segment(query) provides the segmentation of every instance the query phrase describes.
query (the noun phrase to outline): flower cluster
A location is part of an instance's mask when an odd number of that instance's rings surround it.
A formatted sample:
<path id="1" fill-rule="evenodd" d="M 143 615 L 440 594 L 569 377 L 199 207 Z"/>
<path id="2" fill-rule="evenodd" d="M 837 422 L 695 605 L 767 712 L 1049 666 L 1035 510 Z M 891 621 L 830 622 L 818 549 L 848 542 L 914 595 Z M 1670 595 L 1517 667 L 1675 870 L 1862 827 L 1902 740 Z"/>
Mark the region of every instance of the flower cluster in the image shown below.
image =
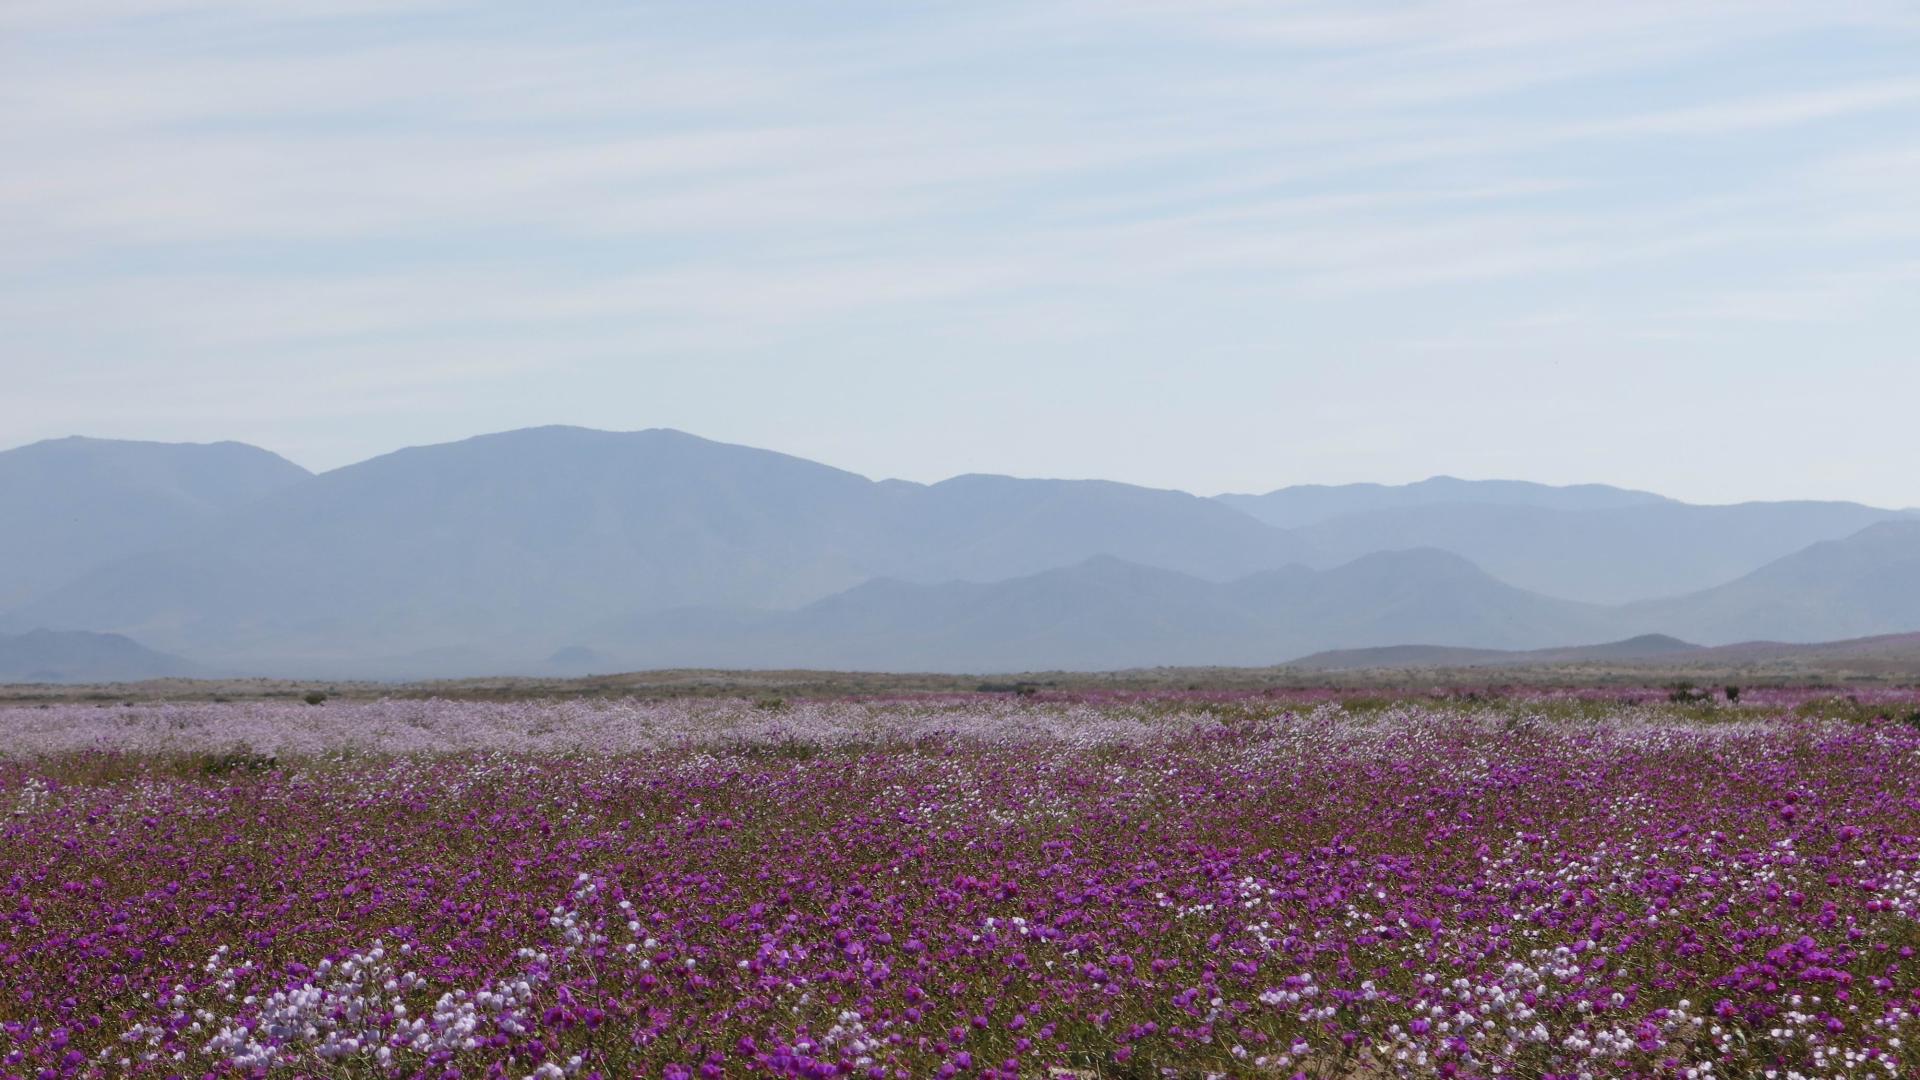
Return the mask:
<path id="1" fill-rule="evenodd" d="M 0 760 L 0 986 L 0 1076 L 578 1077 L 1159 1075 L 1312 1077 L 1903 1077 L 1920 1073 L 1920 732 L 1903 722 L 1763 705 L 1720 710 L 1566 700 L 1410 702 L 1362 711 L 1251 697 L 827 702 L 772 711 L 737 702 L 255 705 L 0 710 L 12 753 Z"/>

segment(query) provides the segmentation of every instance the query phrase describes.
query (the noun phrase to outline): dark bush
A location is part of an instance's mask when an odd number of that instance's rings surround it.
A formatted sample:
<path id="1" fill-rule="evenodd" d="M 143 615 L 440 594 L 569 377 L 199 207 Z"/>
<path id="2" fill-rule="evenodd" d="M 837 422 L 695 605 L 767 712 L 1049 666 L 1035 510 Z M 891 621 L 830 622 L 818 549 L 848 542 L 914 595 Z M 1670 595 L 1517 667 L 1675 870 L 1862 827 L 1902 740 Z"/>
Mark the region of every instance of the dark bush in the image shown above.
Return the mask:
<path id="1" fill-rule="evenodd" d="M 1711 700 L 1711 691 L 1698 689 L 1690 682 L 1683 682 L 1674 685 L 1669 689 L 1668 698 L 1669 702 L 1684 704 L 1697 703 Z"/>
<path id="2" fill-rule="evenodd" d="M 1000 682 L 983 682 L 976 685 L 976 692 L 985 693 L 1011 693 L 1021 697 L 1031 697 L 1038 693 L 1039 687 L 1035 684 L 1027 682 L 1004 683 Z"/>
<path id="3" fill-rule="evenodd" d="M 317 706 L 322 704 L 328 699 L 328 695 L 322 691 L 314 690 L 305 694 L 303 699 L 305 703 L 311 706 Z"/>

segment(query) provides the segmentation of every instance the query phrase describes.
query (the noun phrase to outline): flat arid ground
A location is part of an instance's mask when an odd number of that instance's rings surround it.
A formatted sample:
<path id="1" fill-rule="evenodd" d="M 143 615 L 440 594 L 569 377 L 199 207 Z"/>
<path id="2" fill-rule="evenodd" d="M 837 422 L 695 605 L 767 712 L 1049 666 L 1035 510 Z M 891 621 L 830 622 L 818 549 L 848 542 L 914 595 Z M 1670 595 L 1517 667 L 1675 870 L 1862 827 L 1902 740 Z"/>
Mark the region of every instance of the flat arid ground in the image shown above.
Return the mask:
<path id="1" fill-rule="evenodd" d="M 346 699 L 413 698 L 462 699 L 746 697 L 817 698 L 998 693 L 1198 692 L 1286 694 L 1342 689 L 1365 694 L 1430 694 L 1572 687 L 1631 691 L 1686 684 L 1700 687 L 1920 688 L 1920 634 L 1823 645 L 1758 644 L 1695 650 L 1686 654 L 1622 659 L 1566 659 L 1561 655 L 1595 650 L 1550 650 L 1537 654 L 1414 647 L 1329 653 L 1306 662 L 1268 667 L 1158 667 L 1107 672 L 1051 671 L 980 675 L 879 673 L 815 670 L 672 669 L 574 677 L 498 677 L 408 682 L 329 680 L 175 678 L 112 684 L 0 683 L 0 703 L 295 700 L 315 691 Z"/>
<path id="2" fill-rule="evenodd" d="M 705 697 L 443 697 L 25 702 L 0 708 L 0 1072 L 23 1076 L 613 1077 L 858 1076 L 1706 1077 L 1914 1076 L 1920 1063 L 1920 693 L 1891 689 L 1755 689 L 1674 699 L 1667 688 L 1464 690 L 1404 697 L 1350 689 L 956 692 L 803 698 L 786 677 Z"/>

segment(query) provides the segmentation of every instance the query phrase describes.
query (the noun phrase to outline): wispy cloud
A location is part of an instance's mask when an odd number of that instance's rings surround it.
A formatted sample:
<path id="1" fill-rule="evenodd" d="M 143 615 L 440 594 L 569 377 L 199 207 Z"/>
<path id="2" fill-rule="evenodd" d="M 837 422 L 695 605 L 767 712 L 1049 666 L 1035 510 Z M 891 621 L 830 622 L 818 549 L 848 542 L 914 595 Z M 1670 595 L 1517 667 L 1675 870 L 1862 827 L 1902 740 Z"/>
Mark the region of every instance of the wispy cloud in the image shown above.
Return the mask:
<path id="1" fill-rule="evenodd" d="M 1920 224 L 1910 196 L 1920 142 L 1920 20 L 1909 2 L 1418 0 L 1390 3 L 1116 0 L 803 10 L 792 6 L 587 5 L 563 13 L 502 4 L 206 0 L 15 0 L 0 18 L 0 327 L 14 347 L 0 362 L 23 402 L 73 372 L 172 364 L 181 398 L 282 368 L 294 382 L 363 387 L 367 403 L 446 378 L 449 356 L 474 355 L 479 379 L 590 372 L 613 355 L 836 359 L 869 350 L 911 355 L 943 340 L 1018 351 L 1020 334 L 1063 364 L 1186 328 L 1199 363 L 1329 348 L 1391 365 L 1410 339 L 1463 347 L 1490 335 L 1516 348 L 1709 331 L 1705 340 L 1737 339 L 1758 308 L 1813 317 L 1862 309 L 1905 276 Z M 0 404 L 0 425 L 23 431 L 68 419 Z"/>

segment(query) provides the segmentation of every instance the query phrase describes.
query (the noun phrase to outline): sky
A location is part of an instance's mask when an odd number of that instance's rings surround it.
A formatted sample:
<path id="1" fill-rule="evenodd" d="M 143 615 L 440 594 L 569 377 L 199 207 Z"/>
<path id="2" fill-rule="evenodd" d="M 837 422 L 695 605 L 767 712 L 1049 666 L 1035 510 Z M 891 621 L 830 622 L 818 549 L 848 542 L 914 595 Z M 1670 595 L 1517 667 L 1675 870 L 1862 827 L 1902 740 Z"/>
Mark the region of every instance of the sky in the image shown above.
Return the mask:
<path id="1" fill-rule="evenodd" d="M 1305 482 L 1408 481 L 1431 475 L 1612 482 L 1705 502 L 1810 496 L 1920 506 L 1914 431 L 1920 364 L 1920 10 L 1909 0 L 1268 0 L 462 4 L 417 0 L 10 0 L 0 6 L 0 447 L 65 435 L 259 443 L 318 470 L 410 445 L 553 422 L 622 430 L 664 426 L 797 454 L 871 475 L 931 480 L 966 472 L 1102 477 L 1213 494 Z"/>

